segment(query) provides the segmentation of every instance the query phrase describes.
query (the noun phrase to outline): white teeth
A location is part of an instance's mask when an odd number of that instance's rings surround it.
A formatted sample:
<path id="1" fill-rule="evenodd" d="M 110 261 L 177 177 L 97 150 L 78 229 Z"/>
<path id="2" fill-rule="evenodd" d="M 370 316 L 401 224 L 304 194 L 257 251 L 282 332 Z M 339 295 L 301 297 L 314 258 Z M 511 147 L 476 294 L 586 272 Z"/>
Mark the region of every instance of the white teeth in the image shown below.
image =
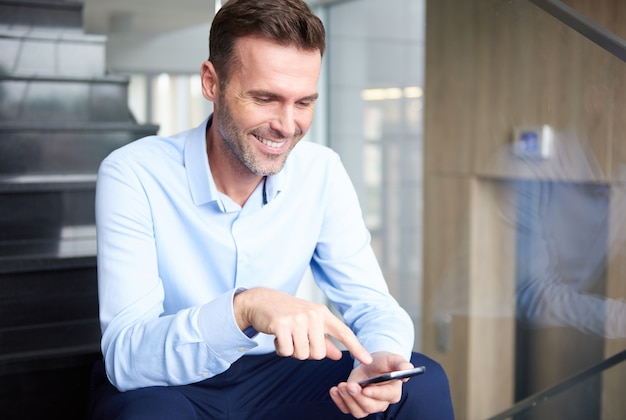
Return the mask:
<path id="1" fill-rule="evenodd" d="M 273 148 L 277 148 L 281 147 L 284 143 L 285 142 L 276 142 L 266 139 L 260 139 L 263 144 Z"/>

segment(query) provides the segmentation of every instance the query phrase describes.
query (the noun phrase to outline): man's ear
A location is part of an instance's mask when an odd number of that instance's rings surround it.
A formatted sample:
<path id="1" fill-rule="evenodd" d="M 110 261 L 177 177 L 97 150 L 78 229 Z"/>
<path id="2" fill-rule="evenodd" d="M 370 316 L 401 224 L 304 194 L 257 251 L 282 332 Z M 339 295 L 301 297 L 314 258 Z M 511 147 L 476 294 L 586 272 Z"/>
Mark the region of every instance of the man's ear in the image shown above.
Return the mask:
<path id="1" fill-rule="evenodd" d="M 214 102 L 217 97 L 218 93 L 219 82 L 218 77 L 212 62 L 206 60 L 202 65 L 201 69 L 201 73 L 202 91 L 204 97 L 208 100 Z"/>

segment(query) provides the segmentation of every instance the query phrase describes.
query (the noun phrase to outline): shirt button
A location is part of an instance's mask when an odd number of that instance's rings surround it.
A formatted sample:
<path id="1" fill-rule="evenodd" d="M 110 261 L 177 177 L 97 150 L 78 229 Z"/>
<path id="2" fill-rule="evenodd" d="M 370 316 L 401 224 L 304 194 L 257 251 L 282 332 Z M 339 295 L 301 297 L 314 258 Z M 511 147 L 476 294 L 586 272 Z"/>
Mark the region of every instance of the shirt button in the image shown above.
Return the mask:
<path id="1" fill-rule="evenodd" d="M 201 377 L 206 378 L 210 375 L 209 374 L 208 372 L 201 372 Z"/>
<path id="2" fill-rule="evenodd" d="M 240 347 L 236 350 L 241 353 L 242 353 L 246 351 L 247 349 L 244 347 Z"/>
<path id="3" fill-rule="evenodd" d="M 245 264 L 248 263 L 249 259 L 246 255 L 242 255 L 239 259 L 241 264 Z"/>

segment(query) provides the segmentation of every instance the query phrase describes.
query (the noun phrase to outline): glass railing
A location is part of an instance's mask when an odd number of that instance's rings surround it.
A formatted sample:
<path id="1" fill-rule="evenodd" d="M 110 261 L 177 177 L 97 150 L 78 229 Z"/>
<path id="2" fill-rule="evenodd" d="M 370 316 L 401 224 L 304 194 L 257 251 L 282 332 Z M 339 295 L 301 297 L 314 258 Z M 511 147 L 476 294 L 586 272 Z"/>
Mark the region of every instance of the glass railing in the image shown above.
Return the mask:
<path id="1" fill-rule="evenodd" d="M 584 334 L 575 337 L 566 330 L 539 331 L 524 325 L 523 316 L 518 313 L 516 370 L 516 401 L 514 405 L 492 416 L 487 420 L 610 419 L 624 418 L 622 393 L 619 389 L 626 371 L 626 350 L 614 351 L 611 357 L 603 341 L 584 338 Z M 564 199 L 563 191 L 576 191 L 588 197 L 591 189 L 593 197 L 605 197 L 600 204 L 590 210 L 584 218 L 597 221 L 603 215 L 608 215 L 610 189 L 607 184 L 552 183 L 545 182 L 513 182 L 519 203 L 526 203 L 530 209 L 545 207 L 545 198 L 555 196 L 563 211 L 551 221 L 544 217 L 531 219 L 532 210 L 518 207 L 516 219 L 523 229 L 518 228 L 517 261 L 536 261 L 543 254 L 532 247 L 539 241 L 530 234 L 539 220 L 552 227 L 538 230 L 543 238 L 548 237 L 554 239 L 555 226 L 568 212 L 567 207 L 573 203 Z M 538 7 L 624 62 L 626 62 L 626 41 L 561 1 L 555 0 L 528 0 Z M 560 365 L 561 369 L 573 355 L 590 349 L 598 350 L 586 360 L 600 360 L 553 384 L 542 387 L 528 380 L 544 368 L 549 371 L 552 366 Z M 566 349 L 560 359 L 552 357 L 543 364 L 536 361 L 543 356 L 537 353 L 532 354 L 534 341 L 560 335 L 569 334 L 570 343 L 586 341 L 583 346 Z M 593 316 L 586 316 L 576 323 L 569 319 L 565 324 L 575 327 L 580 331 L 602 336 L 602 331 L 592 331 Z M 600 304 L 598 318 L 610 323 L 609 311 Z M 568 253 L 567 248 L 574 245 L 562 242 L 555 246 L 563 253 Z M 536 278 L 528 273 L 518 271 L 518 278 Z M 609 337 L 610 328 L 603 324 L 597 325 Z M 525 286 L 517 283 L 518 295 L 522 294 Z M 604 242 L 611 236 L 605 225 Z M 552 316 L 560 314 L 558 310 L 545 311 Z M 604 278 L 606 271 L 594 273 L 599 278 Z M 587 252 L 582 259 L 595 260 Z M 533 357 L 533 363 L 525 365 L 524 360 Z M 539 311 L 534 301 L 527 306 Z M 601 229 L 596 229 L 591 235 L 600 236 Z M 596 246 L 591 254 L 604 252 Z M 561 314 L 567 317 L 568 308 L 564 308 Z M 532 364 L 533 372 L 523 372 Z M 524 303 L 518 300 L 518 312 Z M 537 294 L 532 286 L 529 295 Z M 606 262 L 597 261 L 599 266 L 604 266 Z M 584 207 L 574 204 L 577 211 Z M 569 232 L 576 225 L 569 224 Z"/>
<path id="2" fill-rule="evenodd" d="M 600 418 L 601 408 L 601 402 L 596 391 L 602 388 L 602 384 L 610 382 L 610 375 L 619 374 L 613 367 L 622 363 L 626 360 L 626 349 L 617 354 L 602 361 L 566 379 L 559 383 L 520 401 L 510 408 L 488 419 L 497 420 L 513 419 L 518 420 L 566 418 L 584 418 L 591 419 Z M 604 418 L 619 418 L 613 414 L 620 414 L 604 412 Z M 575 413 L 569 416 L 568 411 Z"/>

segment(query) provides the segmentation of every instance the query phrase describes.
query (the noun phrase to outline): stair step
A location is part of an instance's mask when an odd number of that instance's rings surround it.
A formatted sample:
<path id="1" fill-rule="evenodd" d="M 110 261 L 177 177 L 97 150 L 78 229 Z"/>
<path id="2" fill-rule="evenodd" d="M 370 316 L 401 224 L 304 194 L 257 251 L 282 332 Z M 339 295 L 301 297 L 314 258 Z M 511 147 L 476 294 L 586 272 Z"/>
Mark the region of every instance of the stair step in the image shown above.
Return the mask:
<path id="1" fill-rule="evenodd" d="M 95 248 L 95 237 L 90 239 L 93 244 L 89 252 L 82 250 L 75 252 L 67 251 L 61 254 L 58 249 L 61 247 L 70 247 L 65 243 L 83 241 L 84 239 L 62 237 L 59 242 L 54 253 L 26 252 L 21 253 L 13 252 L 3 252 L 0 246 L 0 276 L 5 274 L 30 273 L 52 273 L 61 270 L 74 270 L 95 269 L 97 262 Z"/>
<path id="2" fill-rule="evenodd" d="M 57 31 L 39 30 L 35 31 L 14 29 L 10 30 L 4 30 L 0 28 L 0 74 L 23 75 L 27 76 L 48 75 L 63 75 L 85 77 L 102 77 L 105 73 L 106 37 L 79 33 L 65 33 Z M 75 59 L 80 56 L 80 60 Z"/>
<path id="3" fill-rule="evenodd" d="M 87 226 L 95 224 L 95 183 L 86 188 L 46 190 L 3 191 L 0 195 L 2 202 L 0 209 L 0 243 L 9 247 L 13 244 L 24 243 L 28 245 L 34 242 L 54 243 L 60 241 L 65 227 L 72 226 Z M 13 251 L 5 248 L 5 253 Z"/>
<path id="4" fill-rule="evenodd" d="M 33 256 L 9 259 L 0 258 L 0 366 L 8 363 L 56 353 L 80 352 L 98 345 L 100 336 L 97 305 L 97 275 L 95 254 L 89 257 L 54 258 Z"/>
<path id="5" fill-rule="evenodd" d="M 89 345 L 97 347 L 100 339 L 100 330 L 97 318 L 97 312 L 95 312 L 93 318 L 83 323 L 68 324 L 60 323 L 57 325 L 37 327 L 33 327 L 25 329 L 14 329 L 10 331 L 4 331 L 0 328 L 0 343 L 6 343 L 4 346 L 0 345 L 0 362 L 7 361 L 5 359 L 29 356 L 32 357 L 34 353 L 66 350 L 72 347 Z M 94 295 L 92 300 L 94 304 L 97 300 Z M 93 305 L 95 310 L 97 306 Z"/>
<path id="6" fill-rule="evenodd" d="M 0 120 L 0 143 L 2 140 L 2 133 L 11 132 L 78 132 L 131 132 L 135 137 L 154 134 L 158 131 L 159 126 L 150 124 L 138 124 L 130 120 L 126 121 L 51 121 L 4 121 Z"/>
<path id="7" fill-rule="evenodd" d="M 127 121 L 131 119 L 129 114 L 127 101 L 128 89 L 128 79 L 116 77 L 86 79 L 65 77 L 45 77 L 38 76 L 31 78 L 8 76 L 2 76 L 0 80 L 0 90 L 3 94 L 3 99 L 0 105 L 0 120 L 12 121 Z"/>
<path id="8" fill-rule="evenodd" d="M 0 176 L 9 176 L 39 174 L 95 173 L 103 159 L 112 151 L 143 136 L 154 133 L 153 127 L 136 125 L 130 130 L 129 124 L 111 124 L 107 125 L 85 124 L 81 127 L 63 126 L 53 126 L 47 129 L 44 125 L 33 128 L 13 126 L 9 128 L 7 123 L 3 128 L 0 124 Z"/>
<path id="9" fill-rule="evenodd" d="M 66 174 L 24 174 L 13 176 L 0 176 L 0 193 L 19 192 L 65 191 L 82 190 L 87 190 L 95 188 L 97 177 L 97 173 L 82 173 Z"/>
<path id="10" fill-rule="evenodd" d="M 91 305 L 90 298 L 95 297 L 97 292 L 94 286 L 97 282 L 97 276 L 94 264 L 90 266 L 65 268 L 58 268 L 54 270 L 46 270 L 44 278 L 41 271 L 35 270 L 23 272 L 0 273 L 0 330 L 17 336 L 27 328 L 43 330 L 57 327 L 63 324 L 73 328 L 78 324 L 83 324 L 86 319 L 97 318 L 97 309 Z M 5 348 L 0 353 L 7 353 L 6 346 L 11 345 L 7 343 L 0 346 Z"/>
<path id="11" fill-rule="evenodd" d="M 0 2 L 0 25 L 7 25 L 10 27 L 31 27 L 35 26 L 49 28 L 74 28 L 82 31 L 82 14 L 83 4 L 58 1 L 43 1 L 29 0 L 11 1 L 5 0 Z"/>

